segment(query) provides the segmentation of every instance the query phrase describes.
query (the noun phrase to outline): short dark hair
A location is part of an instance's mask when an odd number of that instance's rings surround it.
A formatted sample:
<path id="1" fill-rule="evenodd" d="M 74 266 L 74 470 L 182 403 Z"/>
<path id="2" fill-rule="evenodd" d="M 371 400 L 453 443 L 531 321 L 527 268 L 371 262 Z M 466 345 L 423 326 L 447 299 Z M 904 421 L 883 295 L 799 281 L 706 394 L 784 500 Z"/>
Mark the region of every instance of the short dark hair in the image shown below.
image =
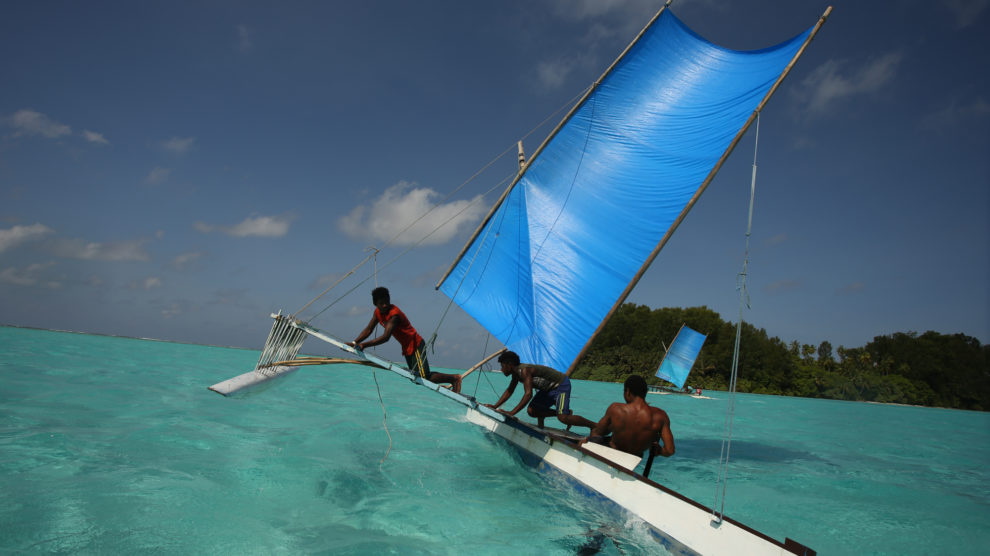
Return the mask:
<path id="1" fill-rule="evenodd" d="M 645 379 L 639 375 L 630 375 L 626 380 L 623 387 L 633 395 L 637 397 L 645 398 L 648 388 Z"/>
<path id="2" fill-rule="evenodd" d="M 507 351 L 500 355 L 497 361 L 500 363 L 507 363 L 511 365 L 520 365 L 520 360 L 519 355 L 512 351 Z"/>
<path id="3" fill-rule="evenodd" d="M 377 304 L 378 301 L 381 300 L 385 301 L 386 303 L 390 303 L 390 297 L 389 290 L 384 287 L 377 287 L 371 291 L 373 304 Z"/>

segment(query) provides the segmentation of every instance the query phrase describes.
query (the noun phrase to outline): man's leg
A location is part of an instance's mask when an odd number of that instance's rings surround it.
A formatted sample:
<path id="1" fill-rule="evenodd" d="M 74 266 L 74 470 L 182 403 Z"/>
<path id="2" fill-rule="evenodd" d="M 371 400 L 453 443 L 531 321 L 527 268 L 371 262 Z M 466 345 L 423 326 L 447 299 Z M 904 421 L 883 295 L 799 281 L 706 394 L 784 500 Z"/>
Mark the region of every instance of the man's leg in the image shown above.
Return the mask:
<path id="1" fill-rule="evenodd" d="M 451 390 L 456 393 L 460 393 L 462 379 L 460 375 L 447 374 L 436 372 L 432 372 L 429 377 L 429 381 L 436 383 L 447 383 L 451 384 Z"/>
<path id="2" fill-rule="evenodd" d="M 592 429 L 598 424 L 596 423 L 577 415 L 573 414 L 569 407 L 569 402 L 571 390 L 569 380 L 565 380 L 553 393 L 555 396 L 555 404 L 557 408 L 557 418 L 566 425 L 567 431 L 573 426 L 580 426 Z"/>

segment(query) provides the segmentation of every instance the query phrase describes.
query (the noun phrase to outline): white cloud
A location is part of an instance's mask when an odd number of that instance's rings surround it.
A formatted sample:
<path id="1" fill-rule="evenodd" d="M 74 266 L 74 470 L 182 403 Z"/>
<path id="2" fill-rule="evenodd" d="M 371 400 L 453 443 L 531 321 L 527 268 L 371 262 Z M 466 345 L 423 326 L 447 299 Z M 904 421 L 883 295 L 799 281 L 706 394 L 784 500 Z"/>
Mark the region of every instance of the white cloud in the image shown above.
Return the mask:
<path id="1" fill-rule="evenodd" d="M 149 173 L 144 180 L 144 183 L 150 185 L 156 185 L 162 183 L 168 179 L 171 170 L 167 168 L 155 167 Z"/>
<path id="2" fill-rule="evenodd" d="M 462 229 L 480 220 L 488 208 L 481 203 L 482 196 L 478 195 L 474 199 L 455 201 L 437 206 L 431 201 L 440 195 L 429 188 L 419 188 L 410 183 L 402 181 L 388 189 L 368 207 L 360 205 L 338 220 L 338 227 L 352 238 L 379 242 L 393 240 L 396 245 L 410 245 L 418 243 L 422 240 L 424 244 L 441 244 L 447 242 Z"/>
<path id="3" fill-rule="evenodd" d="M 768 285 L 764 288 L 767 292 L 774 293 L 793 291 L 803 288 L 802 282 L 797 280 L 781 280 Z"/>
<path id="4" fill-rule="evenodd" d="M 57 138 L 61 136 L 71 134 L 71 129 L 69 126 L 53 120 L 47 116 L 38 112 L 28 109 L 23 109 L 14 113 L 9 119 L 9 125 L 15 129 L 14 136 L 28 135 L 32 136 L 36 135 L 48 138 Z"/>
<path id="5" fill-rule="evenodd" d="M 990 5 L 990 0 L 946 0 L 944 4 L 952 14 L 956 21 L 956 28 L 960 29 L 968 26 L 975 22 L 986 8 Z"/>
<path id="6" fill-rule="evenodd" d="M 990 104 L 982 98 L 962 104 L 955 100 L 944 103 L 937 111 L 926 116 L 922 121 L 922 128 L 934 130 L 953 131 L 957 125 L 971 123 L 978 126 L 980 120 L 990 115 Z"/>
<path id="7" fill-rule="evenodd" d="M 537 66 L 537 77 L 542 86 L 548 89 L 558 89 L 564 85 L 569 74 L 574 70 L 575 66 L 573 62 L 560 60 L 555 62 L 540 62 Z"/>
<path id="8" fill-rule="evenodd" d="M 857 293 L 863 291 L 866 287 L 865 283 L 861 282 L 855 282 L 848 284 L 839 290 L 839 294 L 852 294 Z"/>
<path id="9" fill-rule="evenodd" d="M 766 242 L 769 245 L 779 245 L 785 243 L 788 239 L 787 233 L 781 233 L 767 239 Z"/>
<path id="10" fill-rule="evenodd" d="M 46 263 L 38 263 L 30 265 L 22 270 L 10 267 L 0 271 L 0 283 L 4 283 L 23 286 L 34 286 L 39 285 L 51 289 L 57 289 L 61 287 L 61 283 L 56 281 L 45 281 L 38 276 L 42 271 L 56 264 L 52 262 Z"/>
<path id="11" fill-rule="evenodd" d="M 183 307 L 178 303 L 172 301 L 166 308 L 161 311 L 162 316 L 167 319 L 169 319 L 185 312 Z"/>
<path id="12" fill-rule="evenodd" d="M 188 267 L 192 263 L 202 257 L 203 253 L 199 252 L 190 252 L 181 254 L 175 257 L 172 262 L 172 266 L 177 269 L 182 270 Z"/>
<path id="13" fill-rule="evenodd" d="M 903 56 L 899 53 L 889 53 L 873 59 L 858 67 L 849 67 L 847 61 L 830 60 L 817 68 L 800 83 L 795 92 L 807 105 L 810 113 L 819 114 L 835 102 L 851 96 L 876 92 L 893 80 Z"/>
<path id="14" fill-rule="evenodd" d="M 81 239 L 56 239 L 50 243 L 50 249 L 55 255 L 66 258 L 85 260 L 118 261 L 145 261 L 150 259 L 143 247 L 147 240 L 129 240 L 103 243 L 86 241 Z"/>
<path id="15" fill-rule="evenodd" d="M 38 239 L 54 231 L 52 229 L 39 223 L 28 226 L 14 226 L 8 230 L 0 229 L 0 253 L 17 245 Z"/>
<path id="16" fill-rule="evenodd" d="M 162 284 L 161 279 L 157 277 L 151 276 L 139 281 L 135 281 L 130 284 L 130 289 L 139 289 L 150 290 L 161 286 Z"/>
<path id="17" fill-rule="evenodd" d="M 109 144 L 109 141 L 105 139 L 103 135 L 99 133 L 87 130 L 82 131 L 83 136 L 88 142 L 106 145 Z"/>
<path id="18" fill-rule="evenodd" d="M 251 50 L 253 46 L 252 36 L 254 31 L 245 25 L 241 24 L 237 25 L 238 45 L 238 49 L 242 52 L 247 52 Z"/>
<path id="19" fill-rule="evenodd" d="M 195 141 L 195 137 L 184 138 L 172 137 L 162 143 L 162 147 L 166 150 L 175 154 L 181 155 L 191 150 Z"/>
<path id="20" fill-rule="evenodd" d="M 193 228 L 203 233 L 207 233 L 217 230 L 234 237 L 282 237 L 287 234 L 292 220 L 292 216 L 286 215 L 277 216 L 252 216 L 233 226 L 228 227 L 211 225 L 203 222 L 195 222 Z"/>

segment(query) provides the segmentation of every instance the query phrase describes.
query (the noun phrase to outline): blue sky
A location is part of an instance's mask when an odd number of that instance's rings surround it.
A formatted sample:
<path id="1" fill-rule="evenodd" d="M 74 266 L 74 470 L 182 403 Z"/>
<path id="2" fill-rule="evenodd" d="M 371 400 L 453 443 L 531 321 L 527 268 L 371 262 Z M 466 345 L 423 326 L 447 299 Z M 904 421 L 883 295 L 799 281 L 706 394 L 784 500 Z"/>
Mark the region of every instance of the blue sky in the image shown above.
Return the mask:
<path id="1" fill-rule="evenodd" d="M 440 324 L 448 299 L 432 288 L 514 170 L 517 139 L 533 151 L 566 106 L 601 73 L 656 10 L 660 2 L 562 1 L 536 2 L 92 2 L 18 2 L 0 7 L 0 273 L 0 323 L 256 348 L 263 343 L 273 311 L 295 312 L 367 256 L 366 247 L 384 247 L 379 255 L 302 315 L 323 311 L 313 324 L 349 340 L 370 319 L 373 271 L 426 337 Z M 990 91 L 988 85 L 989 1 L 837 1 L 831 18 L 762 115 L 746 320 L 787 342 L 862 346 L 875 336 L 901 331 L 961 332 L 990 343 Z M 734 322 L 739 314 L 735 279 L 742 263 L 754 135 L 751 130 L 629 300 L 654 307 L 706 305 Z M 690 27 L 713 42 L 738 50 L 771 46 L 808 28 L 829 4 L 796 0 L 732 2 L 680 0 L 671 7 Z M 487 334 L 454 306 L 441 323 L 434 365 L 464 367 L 482 358 Z M 451 221 L 411 252 L 400 256 L 427 231 Z M 469 178 L 508 148 L 512 151 L 462 188 Z M 402 228 L 435 204 L 437 209 L 404 233 Z M 398 360 L 394 344 L 381 353 Z"/>

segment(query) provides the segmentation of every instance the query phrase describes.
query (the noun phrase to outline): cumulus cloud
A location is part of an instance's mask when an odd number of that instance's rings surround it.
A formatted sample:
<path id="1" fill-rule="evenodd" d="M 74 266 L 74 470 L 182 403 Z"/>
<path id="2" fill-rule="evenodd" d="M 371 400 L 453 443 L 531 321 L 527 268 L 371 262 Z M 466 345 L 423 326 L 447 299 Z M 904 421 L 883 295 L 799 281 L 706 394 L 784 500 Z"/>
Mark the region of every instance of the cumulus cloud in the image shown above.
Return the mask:
<path id="1" fill-rule="evenodd" d="M 162 146 L 165 150 L 178 155 L 182 155 L 191 150 L 195 141 L 194 137 L 185 138 L 174 137 L 162 142 Z"/>
<path id="2" fill-rule="evenodd" d="M 52 229 L 39 223 L 28 226 L 14 226 L 9 229 L 0 229 L 0 253 L 23 243 L 33 241 L 41 238 L 48 234 L 53 233 Z"/>
<path id="3" fill-rule="evenodd" d="M 39 275 L 46 269 L 56 264 L 53 261 L 46 263 L 38 263 L 30 265 L 22 270 L 12 267 L 0 271 L 0 283 L 12 284 L 22 286 L 39 286 L 51 289 L 57 289 L 62 286 L 60 282 L 51 280 L 44 280 Z"/>
<path id="4" fill-rule="evenodd" d="M 803 285 L 800 281 L 794 280 L 782 280 L 770 284 L 765 287 L 766 291 L 772 293 L 781 293 L 800 289 Z"/>
<path id="5" fill-rule="evenodd" d="M 788 239 L 787 233 L 781 233 L 767 239 L 766 242 L 769 245 L 779 245 L 785 243 Z"/>
<path id="6" fill-rule="evenodd" d="M 161 287 L 162 283 L 161 279 L 157 277 L 151 276 L 145 278 L 141 280 L 134 281 L 129 284 L 130 289 L 137 289 L 150 290 L 159 287 Z"/>
<path id="7" fill-rule="evenodd" d="M 82 133 L 83 137 L 89 142 L 104 145 L 110 144 L 109 143 L 102 134 L 88 130 L 84 130 Z"/>
<path id="8" fill-rule="evenodd" d="M 193 228 L 203 233 L 218 231 L 233 237 L 283 237 L 288 233 L 289 227 L 293 218 L 287 214 L 277 216 L 252 216 L 233 226 L 218 226 L 200 222 L 194 223 Z"/>
<path id="9" fill-rule="evenodd" d="M 990 115 L 990 104 L 983 97 L 964 103 L 954 100 L 945 103 L 936 111 L 926 116 L 922 122 L 922 128 L 938 131 L 945 131 L 954 130 L 958 125 L 968 123 L 976 123 Z"/>
<path id="10" fill-rule="evenodd" d="M 846 285 L 839 290 L 839 294 L 851 294 L 860 292 L 864 290 L 867 286 L 862 282 L 855 282 Z"/>
<path id="11" fill-rule="evenodd" d="M 393 240 L 396 245 L 411 245 L 419 243 L 436 245 L 447 242 L 461 230 L 480 220 L 488 207 L 482 204 L 480 194 L 470 201 L 463 200 L 437 205 L 432 201 L 440 195 L 429 188 L 421 188 L 403 181 L 388 189 L 368 206 L 360 205 L 338 220 L 339 229 L 354 239 L 378 242 Z"/>
<path id="12" fill-rule="evenodd" d="M 23 109 L 14 113 L 9 119 L 9 125 L 15 129 L 14 137 L 25 135 L 30 136 L 40 136 L 48 138 L 57 138 L 61 136 L 71 134 L 71 127 L 53 120 L 44 114 L 28 109 Z"/>
<path id="13" fill-rule="evenodd" d="M 59 238 L 50 242 L 49 248 L 57 256 L 74 259 L 85 260 L 114 261 L 145 261 L 150 259 L 143 247 L 147 240 L 129 240 L 103 243 L 86 241 L 82 239 Z"/>
<path id="14" fill-rule="evenodd" d="M 946 0 L 944 4 L 949 10 L 954 17 L 957 30 L 973 24 L 990 4 L 990 0 Z"/>
<path id="15" fill-rule="evenodd" d="M 247 52 L 251 50 L 253 46 L 253 39 L 252 41 L 253 31 L 248 26 L 241 24 L 236 27 L 238 39 L 238 49 L 242 52 Z"/>
<path id="16" fill-rule="evenodd" d="M 171 264 L 175 269 L 183 270 L 191 264 L 202 257 L 203 253 L 199 252 L 190 252 L 188 253 L 184 253 L 177 256 L 173 259 Z"/>
<path id="17" fill-rule="evenodd" d="M 567 77 L 575 68 L 573 61 L 560 60 L 553 62 L 540 62 L 537 66 L 537 77 L 541 85 L 548 89 L 556 89 L 562 87 L 566 82 Z"/>
<path id="18" fill-rule="evenodd" d="M 155 167 L 149 173 L 144 180 L 144 183 L 148 185 L 156 185 L 165 182 L 168 178 L 171 171 L 169 168 Z"/>
<path id="19" fill-rule="evenodd" d="M 892 81 L 903 58 L 902 54 L 894 52 L 872 59 L 857 67 L 844 60 L 830 60 L 817 68 L 800 83 L 795 92 L 808 107 L 809 114 L 821 114 L 834 103 L 855 95 L 874 93 Z"/>

